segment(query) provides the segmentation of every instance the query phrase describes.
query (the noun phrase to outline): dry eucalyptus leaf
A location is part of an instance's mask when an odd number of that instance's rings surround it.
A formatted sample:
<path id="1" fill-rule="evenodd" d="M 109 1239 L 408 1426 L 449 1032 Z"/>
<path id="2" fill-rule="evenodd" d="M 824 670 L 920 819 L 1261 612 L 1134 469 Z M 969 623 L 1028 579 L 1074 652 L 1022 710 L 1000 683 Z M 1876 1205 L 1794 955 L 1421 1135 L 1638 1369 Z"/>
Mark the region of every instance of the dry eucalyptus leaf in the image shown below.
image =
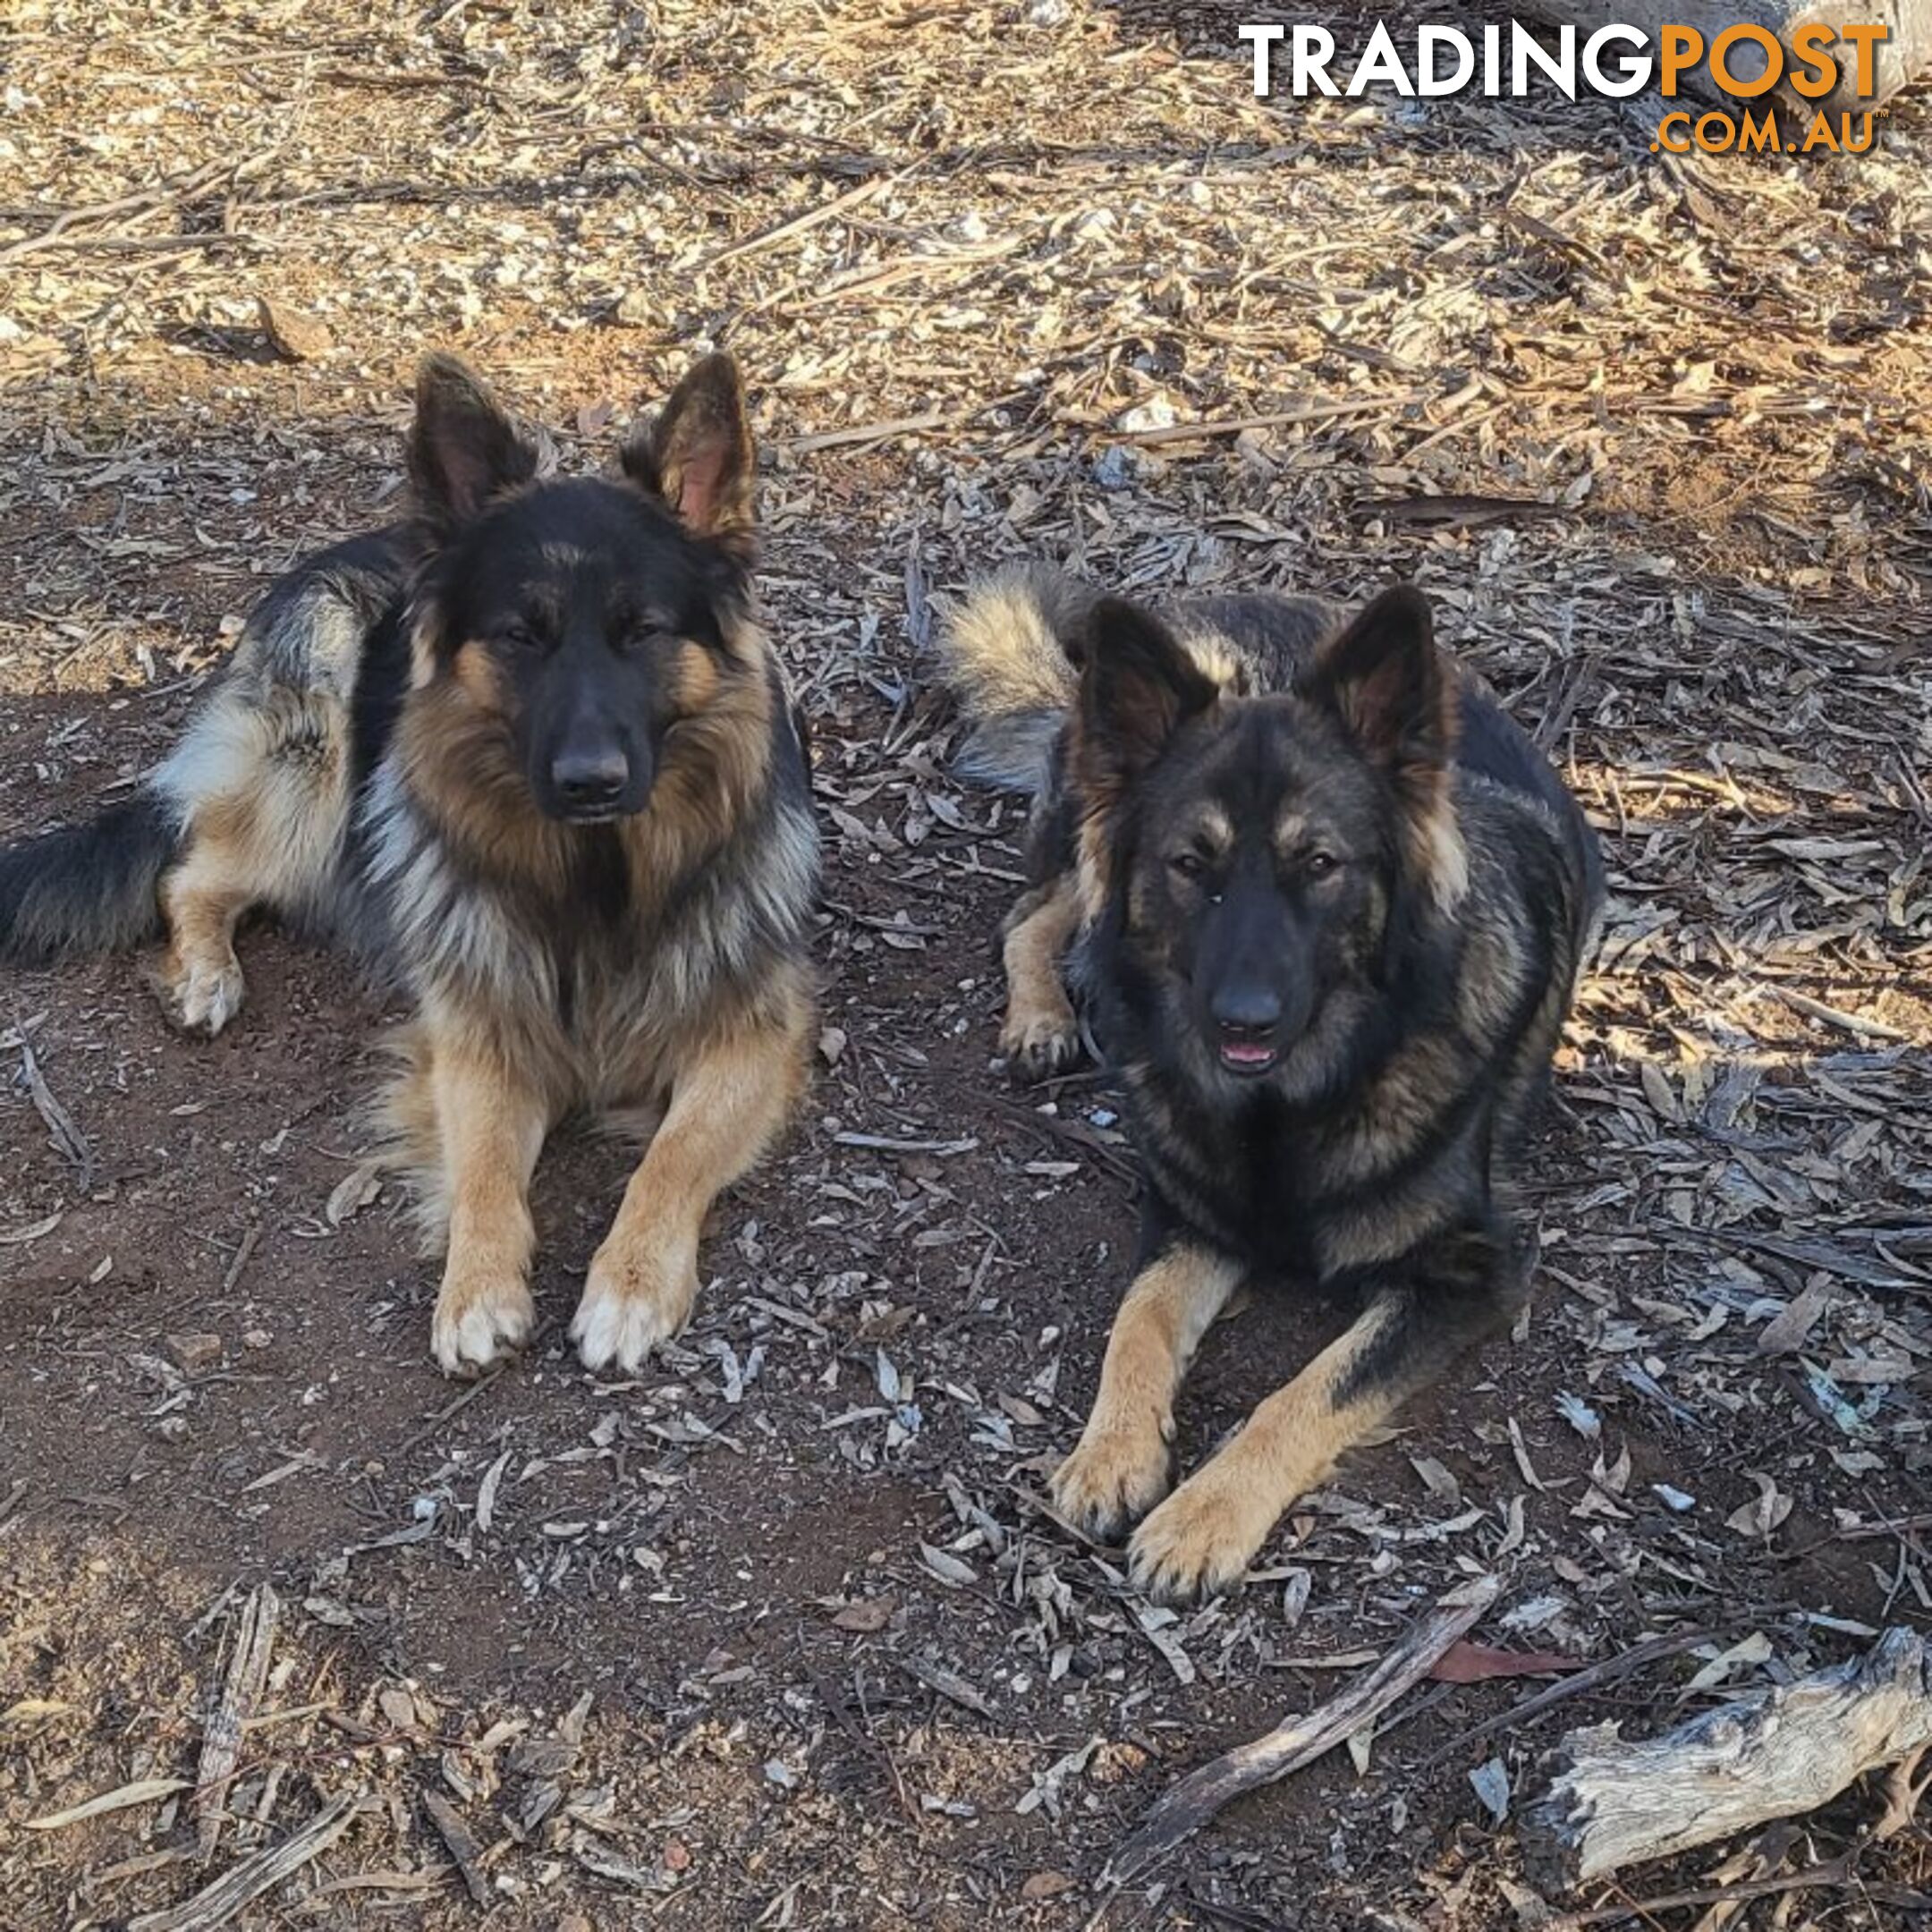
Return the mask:
<path id="1" fill-rule="evenodd" d="M 1758 1538 L 1767 1537 L 1787 1520 L 1794 1504 L 1792 1496 L 1781 1491 L 1774 1479 L 1762 1471 L 1747 1472 L 1759 1492 L 1754 1500 L 1735 1510 L 1726 1520 L 1727 1527 L 1742 1535 Z"/>

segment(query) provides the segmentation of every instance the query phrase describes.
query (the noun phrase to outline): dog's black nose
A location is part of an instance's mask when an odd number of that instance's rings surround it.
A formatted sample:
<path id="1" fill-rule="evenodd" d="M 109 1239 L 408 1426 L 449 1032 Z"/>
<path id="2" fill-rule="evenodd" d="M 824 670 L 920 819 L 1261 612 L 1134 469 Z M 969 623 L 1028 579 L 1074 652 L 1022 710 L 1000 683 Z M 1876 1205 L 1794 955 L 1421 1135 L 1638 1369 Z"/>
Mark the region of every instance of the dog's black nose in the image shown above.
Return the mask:
<path id="1" fill-rule="evenodd" d="M 1269 1034 L 1279 1026 L 1284 1013 L 1280 996 L 1264 984 L 1234 985 L 1217 990 L 1209 1005 L 1213 1019 L 1223 1032 L 1235 1038 L 1253 1038 Z"/>
<path id="2" fill-rule="evenodd" d="M 623 793 L 630 775 L 628 761 L 621 749 L 612 746 L 568 750 L 560 753 L 553 762 L 551 775 L 557 794 L 565 806 L 573 810 L 593 810 L 615 805 Z"/>

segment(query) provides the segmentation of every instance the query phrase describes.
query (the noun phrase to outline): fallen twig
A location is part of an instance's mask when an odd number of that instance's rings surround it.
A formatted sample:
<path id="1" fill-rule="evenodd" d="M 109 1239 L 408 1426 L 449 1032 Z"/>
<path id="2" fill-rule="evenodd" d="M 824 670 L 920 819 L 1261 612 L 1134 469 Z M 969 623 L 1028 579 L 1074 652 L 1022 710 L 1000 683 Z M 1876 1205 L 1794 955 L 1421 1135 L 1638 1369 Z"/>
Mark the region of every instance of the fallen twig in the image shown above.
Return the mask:
<path id="1" fill-rule="evenodd" d="M 197 1775 L 195 1802 L 199 1816 L 198 1850 L 204 1860 L 213 1854 L 227 1812 L 228 1784 L 239 1761 L 244 1733 L 266 1683 L 281 1606 L 277 1593 L 266 1581 L 258 1585 L 242 1605 L 236 1622 L 233 1646 L 220 1700 L 208 1718 Z"/>
<path id="2" fill-rule="evenodd" d="M 1914 1036 L 1890 1024 L 1838 1008 L 1788 987 L 1774 985 L 1768 987 L 1773 996 L 1801 1014 L 1858 1037 L 1892 1042 L 1910 1042 Z"/>
<path id="3" fill-rule="evenodd" d="M 1346 417 L 1382 413 L 1434 400 L 1434 391 L 1412 390 L 1384 395 L 1326 401 L 1286 411 L 1208 421 L 1177 423 L 1144 429 L 1111 432 L 1117 440 L 1146 445 L 1237 436 L 1248 431 L 1338 419 Z"/>
<path id="4" fill-rule="evenodd" d="M 853 1131 L 841 1131 L 833 1136 L 836 1145 L 893 1153 L 955 1156 L 974 1150 L 979 1144 L 977 1139 L 970 1137 L 951 1140 L 899 1138 Z"/>
<path id="5" fill-rule="evenodd" d="M 1782 1867 L 1798 1834 L 1798 1826 L 1791 1820 L 1779 1820 L 1767 1826 L 1764 1831 L 1714 1869 L 1707 1877 L 1712 1886 L 1724 1885 L 1727 1896 L 1712 1902 L 1691 1932 L 1722 1932 L 1744 1908 L 1744 1902 L 1732 1899 L 1728 1894 L 1735 1886 L 1775 1876 Z"/>
<path id="6" fill-rule="evenodd" d="M 726 244 L 686 270 L 696 278 L 730 260 L 767 249 L 847 213 L 927 164 L 924 157 L 888 175 L 874 175 L 829 201 L 745 239 Z"/>
<path id="7" fill-rule="evenodd" d="M 0 262 L 5 262 L 61 242 L 71 228 L 121 216 L 147 213 L 171 203 L 185 201 L 203 191 L 231 169 L 233 164 L 225 159 L 113 199 L 64 208 L 46 229 L 0 248 Z"/>
<path id="8" fill-rule="evenodd" d="M 868 1727 L 855 1724 L 842 1696 L 836 1695 L 823 1675 L 801 1655 L 802 1665 L 820 1705 L 851 1742 L 875 1763 L 894 1792 L 894 1798 L 905 1819 L 918 1830 L 922 1823 L 920 1811 L 908 1792 L 895 1762 L 886 1745 Z M 859 1692 L 861 1714 L 863 1714 L 862 1692 Z"/>
<path id="9" fill-rule="evenodd" d="M 251 1222 L 243 1233 L 225 1271 L 221 1286 L 221 1292 L 225 1295 L 233 1291 L 259 1240 L 260 1227 L 258 1223 Z"/>
<path id="10" fill-rule="evenodd" d="M 93 1153 L 86 1137 L 48 1085 L 23 1028 L 20 1028 L 16 1043 L 21 1057 L 21 1073 L 33 1106 L 47 1129 L 54 1147 L 76 1168 L 75 1185 L 85 1195 L 92 1187 L 95 1169 Z"/>
<path id="11" fill-rule="evenodd" d="M 347 1832 L 363 1801 L 361 1792 L 352 1791 L 340 1793 L 309 1822 L 281 1843 L 244 1859 L 186 1902 L 131 1919 L 126 1932 L 210 1932 L 229 1921 L 248 1904 L 319 1855 Z"/>
<path id="12" fill-rule="evenodd" d="M 1241 1746 L 1187 1775 L 1159 1800 L 1109 1861 L 1104 1878 L 1115 1885 L 1131 1881 L 1211 1820 L 1233 1799 L 1303 1767 L 1366 1727 L 1425 1676 L 1439 1657 L 1479 1619 L 1499 1594 L 1500 1580 L 1485 1576 L 1445 1597 L 1378 1665 L 1314 1712 L 1289 1719 L 1263 1738 Z"/>
<path id="13" fill-rule="evenodd" d="M 1580 1932 L 1584 1928 L 1649 1916 L 1661 1911 L 1720 1902 L 1741 1903 L 1757 1897 L 1846 1884 L 1852 1877 L 1852 1855 L 1847 1854 L 1792 1874 L 1740 1883 L 1724 1883 L 1566 1914 L 1543 1921 L 1542 1932 Z"/>
<path id="14" fill-rule="evenodd" d="M 1575 1673 L 1466 1730 L 1421 1760 L 1419 1769 L 1428 1768 L 1500 1730 L 1514 1732 L 1554 1706 L 1622 1676 L 1649 1663 L 1686 1651 L 1707 1640 L 1711 1633 L 1702 1631 L 1648 1639 L 1628 1650 Z"/>
<path id="15" fill-rule="evenodd" d="M 156 1801 L 171 1796 L 187 1787 L 185 1779 L 160 1777 L 135 1781 L 57 1812 L 24 1821 L 26 1830 L 52 1831 L 114 1811 Z"/>

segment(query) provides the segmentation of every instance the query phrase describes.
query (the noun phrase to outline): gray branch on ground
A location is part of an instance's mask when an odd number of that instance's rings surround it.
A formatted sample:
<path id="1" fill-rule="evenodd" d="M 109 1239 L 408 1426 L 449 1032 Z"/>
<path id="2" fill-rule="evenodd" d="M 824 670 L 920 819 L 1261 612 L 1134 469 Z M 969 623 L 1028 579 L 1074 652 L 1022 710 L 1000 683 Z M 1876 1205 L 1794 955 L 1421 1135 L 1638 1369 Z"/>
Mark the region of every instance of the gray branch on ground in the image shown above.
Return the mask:
<path id="1" fill-rule="evenodd" d="M 1528 1873 L 1545 1890 L 1565 1888 L 1646 1860 L 1671 1856 L 1775 1818 L 1795 1816 L 1821 1806 L 1865 1773 L 1895 1762 L 1932 1743 L 1932 1654 L 1922 1636 L 1894 1627 L 1860 1657 L 1705 1713 L 1656 1738 L 1624 1741 L 1613 1723 L 1572 1732 L 1557 1749 L 1558 1770 L 1549 1792 L 1522 1819 L 1521 1842 Z"/>
<path id="2" fill-rule="evenodd" d="M 1501 1580 L 1488 1575 L 1453 1591 L 1412 1626 L 1407 1636 L 1376 1665 L 1313 1712 L 1286 1719 L 1275 1731 L 1224 1754 L 1182 1779 L 1156 1803 L 1109 1861 L 1105 1877 L 1112 1884 L 1129 1883 L 1204 1826 L 1234 1798 L 1301 1767 L 1363 1730 L 1423 1677 L 1496 1599 Z"/>

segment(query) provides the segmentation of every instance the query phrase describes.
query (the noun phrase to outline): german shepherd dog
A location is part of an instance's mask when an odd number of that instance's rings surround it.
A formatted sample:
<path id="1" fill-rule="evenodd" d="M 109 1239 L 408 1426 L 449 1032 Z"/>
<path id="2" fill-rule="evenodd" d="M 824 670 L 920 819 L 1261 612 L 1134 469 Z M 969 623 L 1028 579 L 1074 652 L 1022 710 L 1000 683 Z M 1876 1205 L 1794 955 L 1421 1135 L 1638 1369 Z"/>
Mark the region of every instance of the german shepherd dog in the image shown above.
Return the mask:
<path id="1" fill-rule="evenodd" d="M 979 586 L 950 621 L 945 647 L 951 680 L 976 723 L 967 768 L 1036 795 L 1028 890 L 1003 928 L 1009 1003 L 1002 1046 L 1018 1072 L 1040 1077 L 1073 1063 L 1080 1037 L 1058 962 L 1071 943 L 1103 1049 L 1120 1079 L 1146 1181 L 1140 1262 L 1107 1343 L 1097 1397 L 1080 1440 L 1052 1481 L 1062 1513 L 1090 1534 L 1131 1540 L 1132 1578 L 1157 1598 L 1191 1600 L 1235 1585 L 1283 1512 L 1462 1349 L 1509 1321 L 1526 1292 L 1526 1264 L 1504 1203 L 1603 899 L 1602 868 L 1588 821 L 1530 741 L 1436 648 L 1428 606 L 1412 587 L 1392 588 L 1352 619 L 1319 601 L 1254 596 L 1183 604 L 1160 616 L 1051 572 L 1030 570 Z M 1250 1272 L 1361 1292 L 1353 1326 L 1258 1408 L 1230 1444 L 1172 1493 L 1173 1402 L 1196 1345 Z"/>
<path id="2" fill-rule="evenodd" d="M 735 367 L 717 355 L 693 367 L 656 419 L 623 443 L 618 477 L 538 480 L 537 449 L 463 364 L 436 355 L 421 366 L 408 450 L 414 520 L 312 556 L 270 589 L 175 751 L 136 795 L 86 824 L 0 852 L 0 956 L 31 962 L 166 936 L 160 989 L 181 1026 L 214 1035 L 243 998 L 235 928 L 254 907 L 360 940 L 399 977 L 415 1007 L 384 1111 L 398 1164 L 413 1175 L 428 1249 L 447 1250 L 432 1327 L 435 1356 L 450 1374 L 479 1373 L 525 1340 L 532 1324 L 530 1179 L 549 1128 L 574 1109 L 656 1127 L 590 1270 L 571 1331 L 588 1367 L 631 1370 L 692 1310 L 700 1229 L 713 1199 L 755 1160 L 783 1123 L 804 1080 L 815 1001 L 805 944 L 818 890 L 818 843 L 801 728 L 752 601 L 754 453 Z"/>

